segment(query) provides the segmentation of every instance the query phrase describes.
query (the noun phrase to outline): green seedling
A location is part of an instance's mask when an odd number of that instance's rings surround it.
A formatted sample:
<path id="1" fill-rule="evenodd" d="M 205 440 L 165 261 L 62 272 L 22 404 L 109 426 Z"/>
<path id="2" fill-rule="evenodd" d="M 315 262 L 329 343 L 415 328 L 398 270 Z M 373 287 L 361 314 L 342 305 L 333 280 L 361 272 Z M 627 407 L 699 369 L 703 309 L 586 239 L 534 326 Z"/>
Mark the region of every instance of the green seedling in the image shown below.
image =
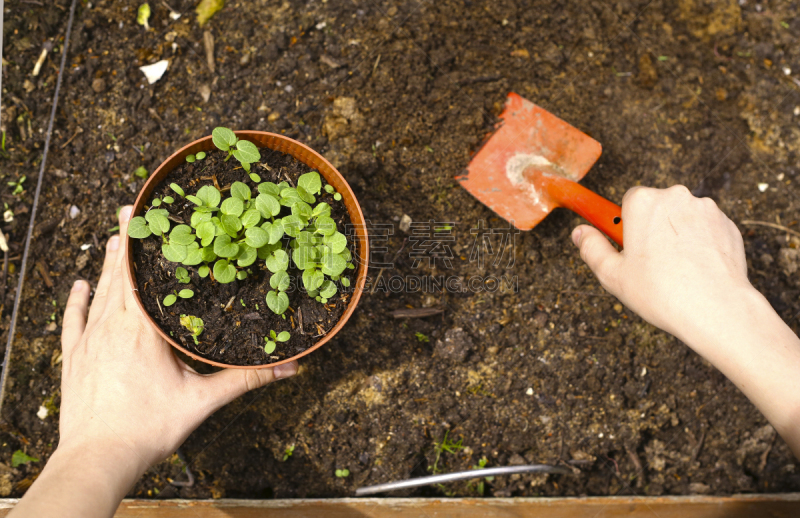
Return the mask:
<path id="1" fill-rule="evenodd" d="M 7 151 L 6 148 L 6 131 L 2 131 L 2 133 L 0 137 L 0 156 L 7 158 L 10 156 Z"/>
<path id="2" fill-rule="evenodd" d="M 342 197 L 340 193 L 336 192 L 332 185 L 326 185 L 324 190 L 328 193 L 333 195 L 334 200 L 339 201 L 343 198 Z"/>
<path id="3" fill-rule="evenodd" d="M 441 442 L 434 442 L 435 459 L 434 464 L 428 468 L 434 474 L 438 474 L 438 464 L 441 458 L 444 453 L 455 454 L 464 448 L 463 443 L 463 438 L 456 442 L 449 439 L 449 429 L 445 434 Z"/>
<path id="4" fill-rule="evenodd" d="M 217 127 L 212 132 L 212 140 L 215 146 L 220 150 L 228 152 L 228 156 L 224 159 L 227 161 L 233 155 L 241 164 L 245 171 L 249 173 L 251 169 L 250 164 L 256 162 L 261 158 L 260 153 L 254 143 L 246 140 L 239 140 L 233 131 L 227 128 L 221 127 Z"/>
<path id="5" fill-rule="evenodd" d="M 189 271 L 182 267 L 177 267 L 175 271 L 175 276 L 179 283 L 188 284 L 191 280 L 188 272 Z"/>
<path id="6" fill-rule="evenodd" d="M 16 450 L 12 455 L 11 464 L 12 468 L 16 468 L 21 465 L 25 465 L 32 462 L 39 462 L 39 459 L 28 455 L 21 450 Z"/>
<path id="7" fill-rule="evenodd" d="M 204 323 L 201 318 L 189 315 L 180 315 L 180 322 L 182 326 L 189 330 L 196 346 L 199 344 L 198 337 L 203 332 L 204 328 Z"/>
<path id="8" fill-rule="evenodd" d="M 293 444 L 286 447 L 284 453 L 282 460 L 282 462 L 284 462 L 288 460 L 293 454 L 295 447 L 296 446 Z"/>
<path id="9" fill-rule="evenodd" d="M 7 182 L 10 187 L 14 187 L 12 194 L 16 196 L 24 192 L 23 184 L 26 180 L 26 175 L 22 175 L 19 180 L 15 181 L 11 181 Z"/>
<path id="10" fill-rule="evenodd" d="M 477 490 L 480 495 L 483 496 L 485 491 L 485 486 L 484 481 L 488 482 L 492 482 L 495 478 L 492 476 L 487 476 L 482 480 L 477 483 Z M 473 465 L 472 468 L 474 470 L 485 469 L 488 463 L 487 457 L 483 457 L 478 461 L 478 465 Z M 468 487 L 472 487 L 469 484 Z"/>
<path id="11" fill-rule="evenodd" d="M 139 166 L 134 172 L 133 175 L 142 179 L 147 179 L 149 175 L 149 173 L 147 169 L 143 166 Z"/>
<path id="12" fill-rule="evenodd" d="M 350 474 L 349 470 L 345 468 L 346 469 L 336 469 L 335 472 L 335 476 L 338 478 L 345 478 L 349 476 Z"/>
<path id="13" fill-rule="evenodd" d="M 189 163 L 193 163 L 197 160 L 202 160 L 206 157 L 206 153 L 201 151 L 195 154 L 191 154 L 186 156 L 185 160 Z"/>
<path id="14" fill-rule="evenodd" d="M 277 344 L 276 342 L 287 342 L 291 338 L 291 334 L 287 331 L 283 331 L 277 334 L 274 330 L 270 330 L 269 336 L 264 338 L 266 343 L 264 349 L 267 354 L 271 354 L 275 351 Z"/>
<path id="15" fill-rule="evenodd" d="M 190 298 L 194 296 L 194 292 L 190 289 L 184 289 L 180 291 L 173 291 L 173 293 L 166 296 L 163 301 L 164 306 L 167 307 L 172 306 L 176 302 L 179 297 L 185 299 Z"/>
<path id="16" fill-rule="evenodd" d="M 145 28 L 145 30 L 149 30 L 150 28 L 148 21 L 151 14 L 151 10 L 148 3 L 144 3 L 138 8 L 137 15 L 137 23 Z"/>
<path id="17" fill-rule="evenodd" d="M 420 332 L 415 332 L 415 336 L 420 343 L 427 343 L 430 341 L 429 337 L 424 334 Z"/>
<path id="18" fill-rule="evenodd" d="M 158 207 L 162 205 L 162 203 L 167 204 L 171 204 L 175 201 L 173 197 L 168 195 L 160 198 L 157 197 L 152 200 L 151 205 L 154 207 Z"/>

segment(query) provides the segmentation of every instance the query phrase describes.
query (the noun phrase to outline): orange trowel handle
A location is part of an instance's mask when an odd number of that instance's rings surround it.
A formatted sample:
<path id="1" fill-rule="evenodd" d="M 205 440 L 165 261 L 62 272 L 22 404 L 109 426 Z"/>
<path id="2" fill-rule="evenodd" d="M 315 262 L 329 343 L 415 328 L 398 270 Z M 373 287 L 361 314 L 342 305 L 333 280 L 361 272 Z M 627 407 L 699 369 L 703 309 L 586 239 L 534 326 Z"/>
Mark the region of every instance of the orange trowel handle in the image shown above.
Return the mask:
<path id="1" fill-rule="evenodd" d="M 577 183 L 555 175 L 541 175 L 535 182 L 560 206 L 573 211 L 587 220 L 619 245 L 623 247 L 623 226 L 620 207 Z"/>

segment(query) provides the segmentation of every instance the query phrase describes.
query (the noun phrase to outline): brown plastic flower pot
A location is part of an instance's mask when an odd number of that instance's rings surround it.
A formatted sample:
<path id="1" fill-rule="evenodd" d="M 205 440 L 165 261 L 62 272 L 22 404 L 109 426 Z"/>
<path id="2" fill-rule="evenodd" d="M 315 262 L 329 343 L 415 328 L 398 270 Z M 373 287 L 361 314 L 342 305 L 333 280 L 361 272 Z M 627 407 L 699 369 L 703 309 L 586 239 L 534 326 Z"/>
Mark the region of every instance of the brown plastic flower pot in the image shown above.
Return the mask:
<path id="1" fill-rule="evenodd" d="M 339 171 L 317 152 L 302 143 L 281 135 L 262 131 L 236 131 L 235 134 L 241 139 L 252 141 L 257 145 L 288 154 L 321 174 L 341 195 L 358 239 L 357 255 L 358 269 L 351 297 L 344 313 L 335 326 L 316 343 L 301 353 L 292 357 L 275 363 L 259 365 L 229 365 L 204 358 L 186 349 L 163 331 L 143 306 L 138 289 L 133 292 L 137 304 L 148 320 L 168 343 L 191 358 L 214 366 L 226 368 L 255 369 L 272 367 L 292 361 L 307 355 L 321 347 L 333 338 L 343 327 L 356 308 L 365 284 L 368 265 L 368 237 L 364 217 L 359 204 L 351 188 Z M 142 215 L 145 203 L 150 197 L 153 191 L 173 169 L 184 163 L 187 155 L 217 150 L 210 135 L 188 145 L 179 150 L 162 163 L 148 179 L 136 199 L 131 217 Z M 127 271 L 132 287 L 137 285 L 133 263 L 132 240 L 131 236 L 127 236 Z"/>

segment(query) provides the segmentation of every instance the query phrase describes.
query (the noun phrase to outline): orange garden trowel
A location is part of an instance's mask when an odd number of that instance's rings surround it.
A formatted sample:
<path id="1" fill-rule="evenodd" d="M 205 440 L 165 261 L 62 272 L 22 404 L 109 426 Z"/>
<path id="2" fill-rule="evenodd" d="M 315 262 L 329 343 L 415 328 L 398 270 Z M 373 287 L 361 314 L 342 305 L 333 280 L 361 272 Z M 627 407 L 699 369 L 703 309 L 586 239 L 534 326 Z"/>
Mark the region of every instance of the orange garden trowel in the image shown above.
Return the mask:
<path id="1" fill-rule="evenodd" d="M 563 207 L 578 213 L 622 247 L 623 233 L 620 207 L 577 183 L 589 170 L 601 154 L 601 144 L 547 111 L 514 93 L 510 93 L 496 130 L 474 156 L 464 174 L 456 178 L 465 189 L 503 218 L 522 230 L 530 230 L 548 215 L 554 208 Z"/>

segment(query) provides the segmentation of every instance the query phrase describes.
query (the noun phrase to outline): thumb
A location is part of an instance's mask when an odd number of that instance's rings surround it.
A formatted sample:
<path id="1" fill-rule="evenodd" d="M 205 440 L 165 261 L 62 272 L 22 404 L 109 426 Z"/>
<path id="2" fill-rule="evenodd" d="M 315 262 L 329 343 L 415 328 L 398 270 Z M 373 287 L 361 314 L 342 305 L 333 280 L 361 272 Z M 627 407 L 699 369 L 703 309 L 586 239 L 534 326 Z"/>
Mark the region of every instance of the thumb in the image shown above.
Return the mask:
<path id="1" fill-rule="evenodd" d="M 274 367 L 259 369 L 225 369 L 210 375 L 201 376 L 199 381 L 201 393 L 209 397 L 211 406 L 215 410 L 251 390 L 262 387 L 275 381 L 295 375 L 298 369 L 297 360 Z"/>
<path id="2" fill-rule="evenodd" d="M 572 240 L 579 249 L 581 257 L 597 277 L 603 286 L 610 291 L 616 292 L 616 270 L 621 260 L 619 253 L 599 230 L 589 225 L 581 225 L 572 230 Z"/>

